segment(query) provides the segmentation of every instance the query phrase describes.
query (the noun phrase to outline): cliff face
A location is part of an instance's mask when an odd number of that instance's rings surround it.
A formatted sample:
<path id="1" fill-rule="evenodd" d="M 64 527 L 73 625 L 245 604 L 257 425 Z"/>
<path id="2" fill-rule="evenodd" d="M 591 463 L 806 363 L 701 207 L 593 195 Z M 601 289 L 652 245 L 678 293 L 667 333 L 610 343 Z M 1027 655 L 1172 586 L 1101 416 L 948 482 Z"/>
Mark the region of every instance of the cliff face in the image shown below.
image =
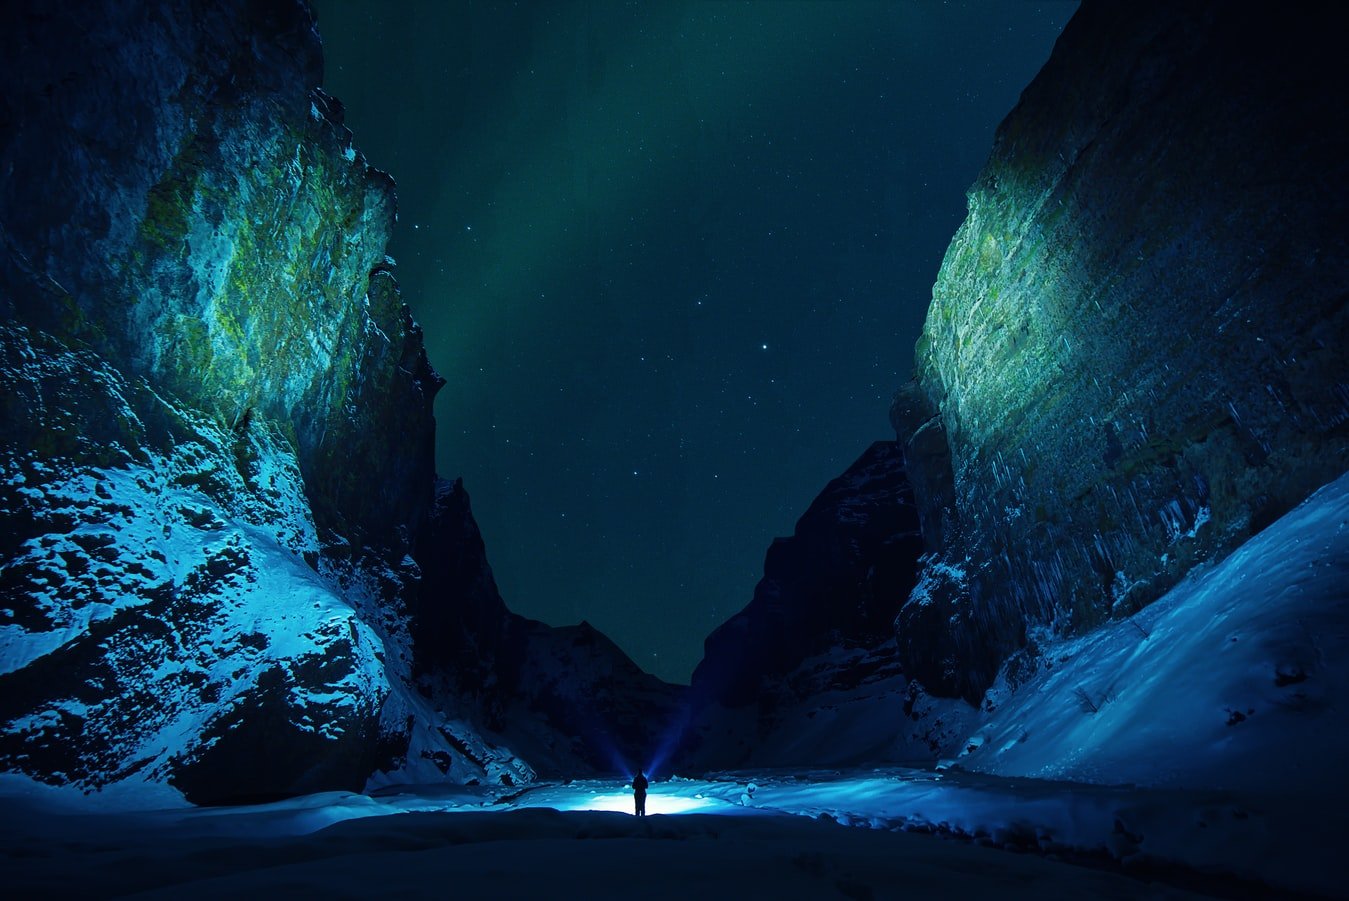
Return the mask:
<path id="1" fill-rule="evenodd" d="M 1344 223 L 1349 220 L 1349 137 L 1332 26 L 1321 11 L 1281 18 L 1228 4 L 1089 3 L 1070 21 L 1047 64 L 999 129 L 991 157 L 969 194 L 969 214 L 946 253 L 916 357 L 916 380 L 899 392 L 892 412 L 933 552 L 896 625 L 904 668 L 931 689 L 977 701 L 1003 661 L 1040 629 L 1074 633 L 1135 612 L 1167 591 L 1196 564 L 1221 557 L 1349 466 L 1349 370 L 1343 350 L 1349 328 L 1349 258 Z"/>
<path id="2" fill-rule="evenodd" d="M 0 359 L 0 769 L 85 791 L 173 787 L 190 801 L 212 802 L 364 786 L 368 779 L 518 782 L 535 774 L 509 747 L 565 744 L 583 723 L 594 734 L 565 763 L 593 767 L 629 692 L 674 698 L 606 641 L 575 647 L 570 634 L 514 618 L 498 597 L 463 487 L 434 484 L 432 402 L 441 381 L 427 363 L 419 331 L 399 297 L 385 249 L 394 219 L 393 185 L 353 148 L 337 102 L 318 89 L 323 67 L 311 14 L 300 1 L 8 4 L 0 17 L 13 49 L 0 60 Z M 570 708 L 540 700 L 547 694 L 585 698 Z"/>
<path id="3" fill-rule="evenodd" d="M 1316 14 L 1278 18 L 1226 4 L 1086 3 L 1067 26 L 1050 59 L 999 129 L 990 159 L 969 194 L 969 214 L 946 254 L 916 357 L 915 378 L 896 394 L 891 413 L 899 444 L 878 444 L 813 503 L 793 538 L 774 543 L 752 603 L 712 634 L 695 678 L 687 760 L 695 766 L 826 764 L 973 754 L 985 739 L 970 730 L 1042 703 L 1017 688 L 1041 683 L 1100 634 L 1148 634 L 1133 617 L 1202 564 L 1214 563 L 1349 467 L 1349 365 L 1342 350 L 1349 335 L 1349 121 L 1343 115 L 1334 28 Z M 893 620 L 889 637 L 874 629 Z"/>
<path id="4" fill-rule="evenodd" d="M 793 537 L 775 539 L 767 553 L 763 573 L 750 604 L 707 637 L 704 657 L 692 676 L 693 691 L 738 707 L 755 701 L 765 687 L 779 680 L 807 658 L 841 643 L 869 647 L 890 641 L 899 600 L 912 588 L 916 562 L 922 548 L 918 520 L 899 445 L 894 442 L 875 442 L 848 470 L 829 484 L 798 521 Z"/>
<path id="5" fill-rule="evenodd" d="M 440 481 L 426 528 L 419 534 L 416 554 L 423 577 L 411 620 L 415 670 L 433 697 L 468 703 L 482 727 L 527 760 L 538 775 L 565 779 L 591 771 L 626 774 L 638 766 L 650 767 L 652 757 L 681 720 L 685 691 L 642 671 L 618 646 L 587 623 L 555 628 L 510 612 L 499 594 L 463 483 Z"/>
<path id="6" fill-rule="evenodd" d="M 3 415 L 0 588 L 4 601 L 0 763 L 44 781 L 92 789 L 123 783 L 171 784 L 193 800 L 258 797 L 331 787 L 356 788 L 406 740 L 409 725 L 393 714 L 411 703 L 406 630 L 395 613 L 418 575 L 402 562 L 431 493 L 434 375 L 384 259 L 394 215 L 393 184 L 353 150 L 337 104 L 322 94 L 319 42 L 304 4 L 240 2 L 208 6 L 192 3 L 7 7 L 1 24 L 17 39 L 3 63 L 0 217 Z"/>
<path id="7" fill-rule="evenodd" d="M 192 3 L 9 7 L 5 32 L 21 36 L 3 64 L 6 89 L 0 107 L 6 137 L 0 149 L 0 218 L 7 271 L 4 313 L 59 339 L 91 348 L 131 377 L 144 377 L 161 392 L 236 429 L 259 417 L 278 424 L 295 446 L 320 524 L 383 533 L 415 522 L 431 485 L 433 425 L 429 406 L 440 381 L 427 365 L 419 336 L 382 265 L 394 216 L 393 183 L 354 150 L 338 104 L 319 90 L 323 60 L 309 11 L 297 0 L 269 3 L 239 1 L 208 8 Z M 405 437 L 399 445 L 385 439 L 390 428 Z"/>
<path id="8" fill-rule="evenodd" d="M 912 759 L 944 749 L 953 738 L 956 721 L 932 715 L 922 689 L 910 683 L 898 661 L 893 620 L 915 584 L 923 551 L 919 513 L 898 442 L 873 443 L 842 475 L 830 482 L 799 520 L 792 537 L 775 539 L 765 558 L 764 575 L 748 605 L 709 636 L 690 689 L 692 710 L 680 761 L 685 768 L 705 769 L 750 765 L 819 765 Z"/>

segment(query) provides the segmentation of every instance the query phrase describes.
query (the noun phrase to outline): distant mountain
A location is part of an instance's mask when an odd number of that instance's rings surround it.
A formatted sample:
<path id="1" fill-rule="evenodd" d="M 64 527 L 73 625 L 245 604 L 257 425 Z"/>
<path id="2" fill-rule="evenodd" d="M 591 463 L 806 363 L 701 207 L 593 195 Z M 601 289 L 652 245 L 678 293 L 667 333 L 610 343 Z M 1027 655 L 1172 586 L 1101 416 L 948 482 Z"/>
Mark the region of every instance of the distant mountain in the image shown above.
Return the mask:
<path id="1" fill-rule="evenodd" d="M 918 511 L 898 442 L 879 440 L 825 488 L 799 520 L 791 537 L 775 539 L 767 553 L 764 574 L 749 605 L 710 635 L 690 689 L 692 716 L 678 763 L 687 770 L 748 765 L 804 765 L 909 758 L 928 753 L 927 738 L 900 734 L 894 713 L 903 708 L 910 686 L 898 663 L 893 624 L 899 601 L 913 589 L 923 548 Z M 921 752 L 908 748 L 909 740 L 918 740 Z"/>

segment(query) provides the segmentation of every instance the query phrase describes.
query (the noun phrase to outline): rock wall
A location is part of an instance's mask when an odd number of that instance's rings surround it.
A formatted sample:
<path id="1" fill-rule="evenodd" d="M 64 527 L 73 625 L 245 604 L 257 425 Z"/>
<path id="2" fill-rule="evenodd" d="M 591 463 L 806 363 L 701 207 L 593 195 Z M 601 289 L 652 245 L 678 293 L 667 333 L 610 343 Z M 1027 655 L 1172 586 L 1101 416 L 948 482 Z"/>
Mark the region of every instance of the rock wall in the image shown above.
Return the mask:
<path id="1" fill-rule="evenodd" d="M 353 146 L 338 103 L 321 92 L 322 56 L 310 12 L 300 0 L 203 4 L 180 0 L 171 3 L 9 4 L 0 23 L 15 39 L 0 68 L 7 89 L 0 98 L 0 170 L 0 241 L 6 256 L 5 314 L 68 342 L 93 349 L 127 375 L 146 377 L 158 390 L 235 428 L 258 417 L 279 424 L 296 448 L 320 525 L 364 531 L 384 543 L 390 530 L 415 524 L 433 480 L 431 401 L 441 382 L 427 364 L 419 335 L 386 272 L 384 252 L 395 217 L 392 179 L 371 168 Z"/>
<path id="2" fill-rule="evenodd" d="M 436 698 L 467 699 L 480 726 L 526 759 L 540 776 L 567 778 L 593 771 L 629 775 L 636 766 L 648 766 L 682 720 L 685 691 L 642 671 L 619 647 L 587 623 L 555 628 L 510 612 L 499 593 L 463 482 L 440 481 L 427 527 L 419 535 L 417 556 L 423 578 L 411 618 L 416 671 Z"/>
<path id="3" fill-rule="evenodd" d="M 395 215 L 392 182 L 354 150 L 338 104 L 319 90 L 323 65 L 311 15 L 301 2 L 9 4 L 0 16 L 13 48 L 0 63 L 0 169 L 0 308 L 3 312 L 0 441 L 0 766 L 43 781 L 89 791 L 124 785 L 170 785 L 193 801 L 239 800 L 327 788 L 359 788 L 407 742 L 411 725 L 391 712 L 414 706 L 408 633 L 398 614 L 419 577 L 404 561 L 431 494 L 435 376 L 383 255 Z"/>
<path id="4" fill-rule="evenodd" d="M 713 697 L 731 707 L 752 703 L 766 686 L 781 679 L 805 659 L 842 643 L 868 647 L 889 642 L 898 602 L 912 588 L 917 559 L 922 550 L 919 524 L 899 445 L 895 442 L 876 442 L 841 475 L 829 483 L 801 517 L 792 537 L 775 539 L 767 553 L 762 577 L 749 604 L 706 638 L 704 657 L 692 676 L 693 693 Z"/>
<path id="5" fill-rule="evenodd" d="M 1321 9 L 1289 18 L 1222 3 L 1107 3 L 1088 0 L 1065 29 L 1050 59 L 998 131 L 990 159 L 969 194 L 969 213 L 945 256 L 915 359 L 915 378 L 897 392 L 890 414 L 899 442 L 877 444 L 811 506 L 793 538 L 774 542 L 752 603 L 712 634 L 692 685 L 693 711 L 681 761 L 691 767 L 871 763 L 970 754 L 962 739 L 1027 684 L 1054 670 L 1072 637 L 1135 615 L 1198 567 L 1218 560 L 1349 467 L 1349 368 L 1343 350 L 1349 334 L 1349 137 L 1333 27 Z"/>
<path id="6" fill-rule="evenodd" d="M 898 392 L 892 414 L 923 516 L 930 549 L 922 579 L 900 613 L 897 629 L 904 668 L 932 690 L 977 702 L 1003 662 L 1040 632 L 1075 633 L 1140 610 L 1197 565 L 1221 557 L 1349 466 L 1349 369 L 1343 349 L 1349 336 L 1349 152 L 1337 31 L 1326 8 L 1280 17 L 1244 4 L 1087 2 L 1068 24 L 1050 59 L 998 131 L 990 159 L 969 193 L 969 213 L 946 253 L 916 357 L 914 382 Z"/>
<path id="7" fill-rule="evenodd" d="M 0 17 L 10 48 L 0 62 L 0 382 L 0 770 L 87 793 L 127 791 L 146 803 L 163 803 L 165 786 L 193 802 L 212 803 L 415 780 L 518 784 L 537 773 L 512 747 L 539 752 L 542 768 L 616 769 L 614 750 L 650 744 L 651 724 L 633 730 L 633 706 L 673 704 L 678 692 L 646 675 L 593 629 L 556 630 L 512 616 L 499 598 L 463 487 L 434 481 L 432 398 L 439 387 L 384 253 L 394 219 L 393 183 L 354 150 L 338 103 L 319 90 L 323 64 L 311 14 L 300 0 L 103 2 L 4 5 Z"/>
<path id="8" fill-rule="evenodd" d="M 801 517 L 791 537 L 775 539 L 767 553 L 762 577 L 749 604 L 707 637 L 704 658 L 694 672 L 690 692 L 690 716 L 677 760 L 681 767 L 698 770 L 754 765 L 817 765 L 914 759 L 946 748 L 954 720 L 936 723 L 920 687 L 911 684 L 899 663 L 894 636 L 894 618 L 915 584 L 924 547 L 919 512 L 898 442 L 878 440 L 841 475 L 829 483 Z"/>

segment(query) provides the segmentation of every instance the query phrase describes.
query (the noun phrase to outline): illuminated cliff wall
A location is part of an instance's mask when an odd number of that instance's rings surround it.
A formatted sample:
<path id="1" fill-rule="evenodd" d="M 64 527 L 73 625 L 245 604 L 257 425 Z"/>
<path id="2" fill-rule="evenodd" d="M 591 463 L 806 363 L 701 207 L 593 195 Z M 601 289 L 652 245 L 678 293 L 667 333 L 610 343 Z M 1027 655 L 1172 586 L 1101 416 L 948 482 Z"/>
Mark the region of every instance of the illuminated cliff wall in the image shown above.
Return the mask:
<path id="1" fill-rule="evenodd" d="M 921 581 L 900 612 L 897 633 L 906 670 L 932 688 L 976 701 L 1008 655 L 1034 643 L 1039 630 L 1074 633 L 1132 613 L 1161 595 L 1198 564 L 1219 558 L 1349 467 L 1349 309 L 1349 153 L 1335 31 L 1323 9 L 1282 17 L 1239 4 L 1087 3 L 1069 23 L 1048 62 L 999 129 L 989 161 L 969 193 L 969 213 L 945 256 L 916 356 L 914 381 L 899 392 L 891 412 L 923 512 L 929 551 Z"/>

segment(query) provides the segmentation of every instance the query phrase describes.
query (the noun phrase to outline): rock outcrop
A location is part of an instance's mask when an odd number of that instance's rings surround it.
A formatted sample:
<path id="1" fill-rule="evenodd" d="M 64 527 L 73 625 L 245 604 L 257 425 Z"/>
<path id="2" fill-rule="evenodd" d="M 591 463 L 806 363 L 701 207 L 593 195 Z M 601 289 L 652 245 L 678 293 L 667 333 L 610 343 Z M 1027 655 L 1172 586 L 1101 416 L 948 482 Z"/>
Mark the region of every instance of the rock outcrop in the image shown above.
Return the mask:
<path id="1" fill-rule="evenodd" d="M 766 555 L 763 575 L 749 604 L 706 638 L 704 658 L 693 674 L 693 693 L 714 697 L 731 707 L 755 702 L 764 688 L 782 679 L 805 659 L 841 644 L 868 647 L 892 641 L 898 603 L 911 588 L 923 546 L 911 490 L 904 470 L 902 452 L 896 442 L 878 441 L 824 489 L 798 521 L 793 537 L 775 539 Z"/>
<path id="2" fill-rule="evenodd" d="M 675 699 L 677 692 L 643 675 L 617 648 L 583 629 L 556 631 L 512 617 L 497 594 L 462 486 L 435 486 L 431 402 L 439 386 L 384 252 L 395 217 L 394 185 L 353 147 L 338 102 L 321 92 L 322 60 L 311 13 L 300 0 L 9 5 L 0 14 L 11 47 L 0 63 L 0 401 L 0 770 L 84 791 L 171 786 L 194 803 L 244 800 L 403 779 L 519 782 L 536 773 L 512 748 L 514 728 L 531 747 L 565 743 L 582 728 L 591 736 L 566 765 L 614 767 L 594 748 L 624 731 L 625 697 Z M 551 726 L 523 720 L 541 707 L 551 710 Z M 571 710 L 546 698 L 585 698 Z"/>
<path id="3" fill-rule="evenodd" d="M 372 767 L 379 710 L 390 689 L 378 661 L 383 642 L 315 569 L 320 547 L 293 449 L 279 427 L 260 418 L 242 432 L 162 398 L 143 380 L 128 380 L 93 351 L 72 349 L 48 335 L 10 326 L 0 330 L 0 380 L 4 393 L 0 491 L 2 668 L 0 677 L 0 762 L 46 782 L 94 788 L 130 780 L 173 784 L 194 800 L 263 796 L 334 785 L 359 787 Z"/>
<path id="4" fill-rule="evenodd" d="M 893 620 L 915 584 L 924 547 L 919 513 L 897 441 L 877 441 L 823 491 L 800 518 L 792 537 L 775 539 L 767 553 L 763 575 L 749 604 L 710 635 L 690 689 L 691 716 L 678 760 L 684 768 L 701 769 L 749 765 L 819 765 L 849 762 L 910 759 L 944 749 L 955 721 L 935 722 L 922 689 L 910 682 L 899 664 Z M 901 710 L 911 718 L 906 726 L 899 717 Z"/>
<path id="5" fill-rule="evenodd" d="M 235 428 L 260 418 L 281 424 L 296 449 L 320 526 L 369 531 L 379 537 L 416 523 L 433 481 L 431 401 L 441 382 L 427 364 L 420 338 L 386 270 L 385 251 L 395 217 L 393 183 L 354 149 L 338 103 L 321 92 L 321 48 L 308 8 L 298 0 L 269 3 L 235 2 L 208 7 L 186 1 L 164 4 L 9 5 L 4 29 L 18 38 L 4 62 L 0 121 L 7 123 L 0 161 L 6 175 L 0 193 L 8 290 L 1 301 L 6 316 L 96 351 L 130 377 L 143 377 L 164 393 Z"/>
<path id="6" fill-rule="evenodd" d="M 419 535 L 417 553 L 422 579 L 411 621 L 416 674 L 430 697 L 467 700 L 481 728 L 527 760 L 539 776 L 567 778 L 591 771 L 627 774 L 637 766 L 646 766 L 683 717 L 684 690 L 644 672 L 608 638 L 585 622 L 569 627 L 552 627 L 510 612 L 499 594 L 463 482 L 440 481 L 427 525 Z"/>
<path id="7" fill-rule="evenodd" d="M 1328 9 L 1274 17 L 1242 4 L 1087 2 L 1068 24 L 1050 59 L 999 129 L 989 161 L 969 193 L 969 214 L 946 253 L 916 356 L 916 380 L 898 393 L 892 413 L 933 553 L 896 626 L 903 666 L 929 689 L 976 702 L 1005 661 L 1039 631 L 1073 634 L 1134 613 L 1164 593 L 1197 564 L 1218 559 L 1349 467 L 1349 369 L 1343 349 L 1349 336 L 1349 120 L 1342 114 L 1344 78 Z"/>

